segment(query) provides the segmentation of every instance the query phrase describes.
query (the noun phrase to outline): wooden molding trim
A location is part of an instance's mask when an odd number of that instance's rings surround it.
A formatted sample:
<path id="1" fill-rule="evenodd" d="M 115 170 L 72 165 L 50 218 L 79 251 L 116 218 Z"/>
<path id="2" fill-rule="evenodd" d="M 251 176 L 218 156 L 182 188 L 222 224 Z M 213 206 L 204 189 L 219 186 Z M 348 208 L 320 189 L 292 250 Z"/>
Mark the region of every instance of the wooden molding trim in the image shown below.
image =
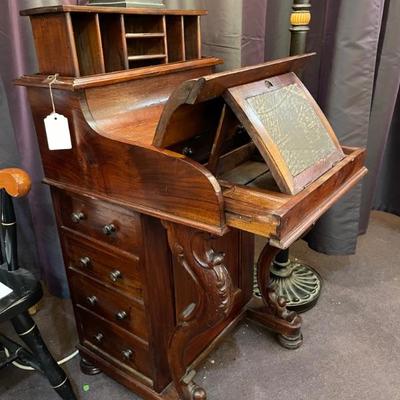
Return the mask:
<path id="1" fill-rule="evenodd" d="M 190 16 L 205 15 L 209 14 L 207 10 L 189 10 L 183 9 L 179 10 L 151 8 L 145 8 L 133 7 L 129 8 L 123 7 L 96 6 L 92 5 L 87 6 L 73 5 L 58 5 L 54 6 L 47 6 L 28 9 L 20 11 L 20 16 L 26 16 L 39 14 L 72 12 L 83 13 L 113 13 L 147 15 L 186 15 Z"/>
<path id="2" fill-rule="evenodd" d="M 132 80 L 164 75 L 166 74 L 210 66 L 213 66 L 224 63 L 221 59 L 214 57 L 206 57 L 201 59 L 183 62 L 178 62 L 157 66 L 138 68 L 126 71 L 120 71 L 103 74 L 94 75 L 80 78 L 66 77 L 59 77 L 56 82 L 52 85 L 52 89 L 57 89 L 73 91 L 90 88 L 121 83 Z M 24 75 L 14 81 L 14 84 L 21 86 L 34 87 L 44 87 L 48 88 L 48 75 Z"/>

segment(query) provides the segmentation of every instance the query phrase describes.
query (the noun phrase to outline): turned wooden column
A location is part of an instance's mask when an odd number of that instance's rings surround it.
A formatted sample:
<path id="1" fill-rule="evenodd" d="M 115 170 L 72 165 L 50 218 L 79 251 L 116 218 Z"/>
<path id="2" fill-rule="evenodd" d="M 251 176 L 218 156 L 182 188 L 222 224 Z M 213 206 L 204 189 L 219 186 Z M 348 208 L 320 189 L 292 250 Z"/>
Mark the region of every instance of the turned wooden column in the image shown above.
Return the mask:
<path id="1" fill-rule="evenodd" d="M 290 30 L 291 34 L 290 55 L 298 55 L 306 53 L 306 46 L 307 36 L 310 29 L 309 24 L 311 20 L 311 7 L 310 0 L 294 0 L 292 8 L 293 10 L 290 17 L 290 22 L 291 26 Z"/>

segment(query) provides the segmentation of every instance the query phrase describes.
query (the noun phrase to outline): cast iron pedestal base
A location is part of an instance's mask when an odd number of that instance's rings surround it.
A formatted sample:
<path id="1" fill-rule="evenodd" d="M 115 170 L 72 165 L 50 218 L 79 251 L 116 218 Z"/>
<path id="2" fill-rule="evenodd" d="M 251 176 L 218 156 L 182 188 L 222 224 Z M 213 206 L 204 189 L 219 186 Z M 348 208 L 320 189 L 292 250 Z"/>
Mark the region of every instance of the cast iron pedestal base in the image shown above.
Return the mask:
<path id="1" fill-rule="evenodd" d="M 284 297 L 287 301 L 287 308 L 299 312 L 303 312 L 313 307 L 317 302 L 321 292 L 322 282 L 320 275 L 310 266 L 294 258 L 282 263 L 275 260 L 272 264 L 270 269 L 271 279 L 271 285 L 275 290 L 278 295 Z"/>
<path id="2" fill-rule="evenodd" d="M 308 265 L 295 258 L 290 259 L 288 250 L 284 250 L 279 253 L 270 267 L 270 285 L 274 288 L 277 295 L 285 298 L 287 302 L 287 309 L 298 312 L 304 312 L 312 308 L 317 302 L 321 292 L 322 284 L 322 280 L 318 272 Z M 256 276 L 254 292 L 257 297 L 262 297 L 258 289 Z"/>

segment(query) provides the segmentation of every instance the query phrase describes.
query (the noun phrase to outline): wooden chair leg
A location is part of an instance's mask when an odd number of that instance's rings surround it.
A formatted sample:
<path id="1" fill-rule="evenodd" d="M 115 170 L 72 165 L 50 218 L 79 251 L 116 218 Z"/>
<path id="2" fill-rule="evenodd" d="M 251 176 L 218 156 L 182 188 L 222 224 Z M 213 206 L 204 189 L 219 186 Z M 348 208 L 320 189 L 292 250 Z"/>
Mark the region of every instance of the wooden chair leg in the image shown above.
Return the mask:
<path id="1" fill-rule="evenodd" d="M 43 372 L 46 376 L 54 390 L 58 393 L 61 398 L 65 400 L 77 400 L 67 376 L 64 371 L 53 358 L 42 338 L 38 328 L 28 312 L 25 312 L 12 319 L 12 323 L 17 333 L 30 349 L 36 358 L 41 367 Z"/>

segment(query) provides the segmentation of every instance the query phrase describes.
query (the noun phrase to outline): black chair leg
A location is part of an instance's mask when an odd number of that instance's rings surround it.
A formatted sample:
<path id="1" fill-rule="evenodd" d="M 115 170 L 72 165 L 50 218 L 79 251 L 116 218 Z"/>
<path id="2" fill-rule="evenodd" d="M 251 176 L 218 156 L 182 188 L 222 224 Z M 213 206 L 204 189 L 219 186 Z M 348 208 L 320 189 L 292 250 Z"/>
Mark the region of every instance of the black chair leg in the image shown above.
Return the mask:
<path id="1" fill-rule="evenodd" d="M 60 396 L 63 400 L 77 400 L 70 383 L 63 369 L 59 366 L 50 353 L 40 334 L 39 330 L 34 321 L 27 312 L 25 312 L 12 319 L 12 323 L 17 333 L 30 349 L 34 355 L 53 388 Z"/>

